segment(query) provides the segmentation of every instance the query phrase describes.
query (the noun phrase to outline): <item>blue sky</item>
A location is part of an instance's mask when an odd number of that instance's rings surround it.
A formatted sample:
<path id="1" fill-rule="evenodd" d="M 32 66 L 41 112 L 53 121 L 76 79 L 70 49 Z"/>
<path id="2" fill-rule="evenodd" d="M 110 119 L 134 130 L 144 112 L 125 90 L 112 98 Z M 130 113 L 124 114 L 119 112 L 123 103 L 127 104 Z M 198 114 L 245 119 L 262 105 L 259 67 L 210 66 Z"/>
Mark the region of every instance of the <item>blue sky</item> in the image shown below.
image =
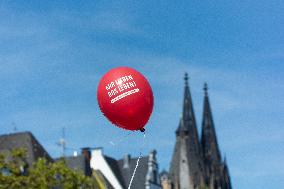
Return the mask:
<path id="1" fill-rule="evenodd" d="M 76 149 L 87 146 L 94 147 L 103 146 L 106 154 L 118 158 L 127 153 L 137 156 L 142 145 L 144 154 L 153 149 L 157 149 L 161 169 L 168 168 L 175 140 L 174 132 L 181 114 L 181 106 L 183 94 L 183 74 L 188 71 L 190 78 L 190 84 L 199 131 L 200 127 L 203 98 L 203 82 L 208 81 L 210 99 L 221 152 L 226 154 L 234 188 L 245 189 L 256 189 L 279 188 L 284 186 L 284 130 L 283 125 L 284 97 L 284 11 L 284 2 L 275 0 L 267 1 L 261 0 L 241 1 L 182 1 L 178 2 L 162 1 L 60 1 L 16 1 L 0 0 L 0 134 L 13 132 L 14 126 L 19 131 L 31 130 L 52 156 L 57 158 L 61 153 L 60 148 L 55 143 L 60 139 L 62 127 L 66 128 L 67 147 Z M 153 88 L 155 100 L 154 112 L 147 126 L 147 136 L 145 141 L 140 133 L 133 133 L 124 138 L 127 132 L 112 126 L 100 113 L 96 99 L 96 92 L 99 79 L 106 71 L 117 66 L 130 66 L 142 72 L 149 80 Z M 116 146 L 111 145 L 109 141 L 116 141 Z"/>

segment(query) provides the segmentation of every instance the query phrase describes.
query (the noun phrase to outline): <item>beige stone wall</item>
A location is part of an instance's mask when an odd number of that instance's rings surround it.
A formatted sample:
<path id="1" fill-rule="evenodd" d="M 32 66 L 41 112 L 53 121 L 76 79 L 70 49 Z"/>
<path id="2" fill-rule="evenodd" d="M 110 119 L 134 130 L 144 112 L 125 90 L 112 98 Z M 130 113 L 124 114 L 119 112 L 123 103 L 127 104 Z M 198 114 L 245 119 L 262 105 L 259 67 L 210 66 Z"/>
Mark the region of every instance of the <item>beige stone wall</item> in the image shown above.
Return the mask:
<path id="1" fill-rule="evenodd" d="M 166 180 L 161 180 L 161 183 L 162 189 L 172 189 L 171 186 L 171 185 L 168 179 L 164 179 Z"/>

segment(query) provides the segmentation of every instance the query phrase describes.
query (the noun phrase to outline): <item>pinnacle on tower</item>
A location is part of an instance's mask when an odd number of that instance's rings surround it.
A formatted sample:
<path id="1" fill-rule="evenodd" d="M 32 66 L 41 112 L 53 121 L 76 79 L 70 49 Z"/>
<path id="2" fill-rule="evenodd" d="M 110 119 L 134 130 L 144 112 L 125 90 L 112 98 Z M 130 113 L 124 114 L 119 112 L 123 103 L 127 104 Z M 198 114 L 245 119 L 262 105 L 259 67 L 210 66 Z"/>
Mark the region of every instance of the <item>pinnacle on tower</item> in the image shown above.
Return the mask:
<path id="1" fill-rule="evenodd" d="M 204 85 L 204 106 L 203 111 L 202 128 L 201 143 L 204 155 L 208 160 L 213 162 L 217 164 L 222 162 L 221 161 L 221 157 L 217 140 L 213 118 L 209 101 L 208 90 L 208 86 L 206 82 Z"/>
<path id="2" fill-rule="evenodd" d="M 188 86 L 188 81 L 189 77 L 188 79 L 188 74 L 189 73 L 185 72 L 184 81 L 185 79 L 185 86 Z"/>
<path id="3" fill-rule="evenodd" d="M 205 81 L 203 89 L 204 91 L 205 96 L 208 96 L 208 86 L 206 82 Z"/>
<path id="4" fill-rule="evenodd" d="M 197 136 L 196 122 L 195 119 L 193 107 L 190 90 L 188 80 L 188 75 L 189 74 L 185 73 L 184 78 L 185 83 L 184 90 L 183 106 L 182 115 L 179 126 L 176 132 L 176 134 L 188 133 L 190 130 L 194 132 L 192 133 Z"/>

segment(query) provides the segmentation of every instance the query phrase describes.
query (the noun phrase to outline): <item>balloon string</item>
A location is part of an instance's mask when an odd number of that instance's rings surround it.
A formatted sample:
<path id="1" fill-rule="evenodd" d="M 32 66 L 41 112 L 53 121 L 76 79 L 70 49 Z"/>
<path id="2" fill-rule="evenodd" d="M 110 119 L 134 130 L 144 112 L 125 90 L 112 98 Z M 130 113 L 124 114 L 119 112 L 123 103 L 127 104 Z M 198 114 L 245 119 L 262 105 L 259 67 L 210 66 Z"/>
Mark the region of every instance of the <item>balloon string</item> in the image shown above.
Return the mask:
<path id="1" fill-rule="evenodd" d="M 138 159 L 137 158 L 136 166 L 132 175 L 128 188 L 129 189 L 131 188 L 132 182 L 136 173 L 137 167 L 139 166 L 139 162 L 141 157 L 141 152 Z"/>
<path id="2" fill-rule="evenodd" d="M 129 135 L 133 133 L 134 132 L 129 132 L 129 133 L 123 136 L 115 142 L 111 141 L 109 141 L 110 144 L 114 146 L 124 141 Z"/>
<path id="3" fill-rule="evenodd" d="M 140 150 L 139 156 L 137 160 L 136 165 L 134 170 L 129 184 L 128 189 L 130 189 L 134 178 L 136 173 L 136 171 L 139 165 L 139 162 L 142 156 L 142 148 L 143 148 L 145 144 L 145 140 L 146 136 L 145 131 L 144 133 L 143 144 L 141 149 Z"/>

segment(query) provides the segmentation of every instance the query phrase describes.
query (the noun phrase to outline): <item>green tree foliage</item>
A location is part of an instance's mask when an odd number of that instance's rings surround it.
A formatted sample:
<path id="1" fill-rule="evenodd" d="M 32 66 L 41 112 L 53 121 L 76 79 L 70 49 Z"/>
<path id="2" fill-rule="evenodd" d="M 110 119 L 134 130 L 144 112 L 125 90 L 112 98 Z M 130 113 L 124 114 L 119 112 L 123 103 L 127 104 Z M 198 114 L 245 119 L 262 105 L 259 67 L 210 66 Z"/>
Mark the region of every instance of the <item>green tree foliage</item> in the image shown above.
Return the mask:
<path id="1" fill-rule="evenodd" d="M 72 170 L 67 167 L 63 159 L 57 162 L 48 162 L 44 159 L 38 159 L 33 165 L 33 166 L 28 168 L 25 160 L 26 154 L 25 150 L 19 149 L 15 149 L 10 153 L 3 155 L 0 154 L 0 189 L 97 189 L 99 188 L 93 178 L 85 176 L 83 173 L 77 172 Z"/>

